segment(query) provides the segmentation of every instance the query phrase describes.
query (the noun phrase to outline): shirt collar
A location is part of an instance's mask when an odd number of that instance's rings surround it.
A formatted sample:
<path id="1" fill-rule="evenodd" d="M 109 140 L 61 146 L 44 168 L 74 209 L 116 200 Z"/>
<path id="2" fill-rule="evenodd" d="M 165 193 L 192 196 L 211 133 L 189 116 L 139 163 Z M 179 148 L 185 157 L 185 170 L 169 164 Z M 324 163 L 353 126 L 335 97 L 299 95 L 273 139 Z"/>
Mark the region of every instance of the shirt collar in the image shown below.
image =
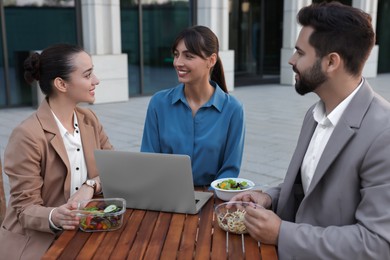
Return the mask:
<path id="1" fill-rule="evenodd" d="M 224 104 L 225 98 L 225 93 L 219 86 L 216 82 L 212 81 L 210 81 L 210 83 L 215 89 L 214 93 L 210 99 L 210 100 L 205 103 L 202 107 L 208 107 L 213 106 L 220 112 L 221 112 Z M 176 102 L 180 101 L 187 105 L 188 105 L 187 101 L 184 94 L 184 84 L 180 84 L 179 86 L 174 89 L 174 92 L 172 96 L 172 104 L 176 103 Z"/>
<path id="2" fill-rule="evenodd" d="M 320 100 L 315 106 L 313 110 L 313 116 L 316 122 L 321 125 L 327 126 L 330 124 L 334 126 L 337 124 L 341 117 L 343 113 L 351 101 L 352 99 L 361 87 L 363 85 L 364 79 L 365 78 L 363 78 L 357 88 L 349 95 L 328 114 L 330 115 L 326 115 L 324 103 Z"/>
<path id="3" fill-rule="evenodd" d="M 62 137 L 64 137 L 68 132 L 68 131 L 63 125 L 59 119 L 57 117 L 53 111 L 51 109 L 51 111 L 58 126 L 61 136 Z M 74 111 L 74 118 L 73 116 L 74 121 L 73 124 L 75 129 L 78 129 L 78 123 L 76 114 Z"/>

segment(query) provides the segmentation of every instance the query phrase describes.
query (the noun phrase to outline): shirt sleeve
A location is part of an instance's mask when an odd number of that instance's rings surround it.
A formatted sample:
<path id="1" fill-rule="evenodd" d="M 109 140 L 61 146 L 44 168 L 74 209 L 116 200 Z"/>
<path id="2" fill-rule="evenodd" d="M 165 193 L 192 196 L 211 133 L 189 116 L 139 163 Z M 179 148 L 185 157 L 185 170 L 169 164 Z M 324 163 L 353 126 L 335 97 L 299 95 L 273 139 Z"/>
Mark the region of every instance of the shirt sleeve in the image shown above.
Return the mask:
<path id="1" fill-rule="evenodd" d="M 244 110 L 243 105 L 240 104 L 235 110 L 230 119 L 229 126 L 228 124 L 229 129 L 226 142 L 226 147 L 223 160 L 222 165 L 220 169 L 217 174 L 216 179 L 220 178 L 237 177 L 239 174 L 242 161 L 244 147 L 245 135 L 245 125 Z"/>
<path id="2" fill-rule="evenodd" d="M 153 97 L 149 104 L 147 111 L 144 127 L 141 148 L 141 152 L 150 152 L 157 153 L 161 152 L 160 145 L 158 130 L 158 119 L 154 107 L 154 106 L 155 101 Z"/>

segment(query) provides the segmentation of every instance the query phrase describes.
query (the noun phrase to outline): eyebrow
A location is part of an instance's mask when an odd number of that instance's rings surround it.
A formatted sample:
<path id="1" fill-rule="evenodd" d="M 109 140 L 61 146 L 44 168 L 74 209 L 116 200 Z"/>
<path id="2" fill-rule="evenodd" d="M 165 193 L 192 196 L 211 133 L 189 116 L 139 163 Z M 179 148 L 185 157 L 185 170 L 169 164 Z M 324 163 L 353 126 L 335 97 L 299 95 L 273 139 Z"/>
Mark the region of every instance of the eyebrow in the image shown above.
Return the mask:
<path id="1" fill-rule="evenodd" d="M 181 53 L 188 54 L 189 53 L 190 54 L 194 54 L 187 49 L 185 50 Z M 175 54 L 175 52 L 179 52 L 176 48 L 174 51 Z"/>
<path id="2" fill-rule="evenodd" d="M 88 69 L 83 72 L 83 74 L 85 74 L 91 72 L 93 69 L 93 67 L 92 67 Z"/>
<path id="3" fill-rule="evenodd" d="M 301 52 L 304 53 L 305 53 L 302 49 L 297 46 L 295 46 L 295 48 L 296 50 Z"/>

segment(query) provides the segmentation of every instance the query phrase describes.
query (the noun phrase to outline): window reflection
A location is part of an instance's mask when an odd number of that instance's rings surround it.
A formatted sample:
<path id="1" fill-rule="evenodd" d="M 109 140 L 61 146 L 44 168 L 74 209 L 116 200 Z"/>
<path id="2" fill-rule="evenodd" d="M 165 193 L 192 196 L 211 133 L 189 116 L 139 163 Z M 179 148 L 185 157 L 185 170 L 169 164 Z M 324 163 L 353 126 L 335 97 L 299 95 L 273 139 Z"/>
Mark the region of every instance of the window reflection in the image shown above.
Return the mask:
<path id="1" fill-rule="evenodd" d="M 177 34 L 183 29 L 190 25 L 190 15 L 189 0 L 142 0 L 141 13 L 139 11 L 139 5 L 137 0 L 121 0 L 121 10 L 122 52 L 127 53 L 128 57 L 129 77 L 129 91 L 130 95 L 145 94 L 152 94 L 161 89 L 173 87 L 178 83 L 176 74 L 173 68 L 172 61 L 171 46 Z M 140 18 L 142 16 L 142 25 L 139 24 Z"/>
<path id="2" fill-rule="evenodd" d="M 65 7 L 74 7 L 74 0 L 3 0 L 4 2 L 4 6 L 34 6 L 39 7 L 46 6 Z"/>
<path id="3" fill-rule="evenodd" d="M 5 28 L 7 43 L 8 81 L 9 96 L 6 96 L 4 87 L 0 87 L 0 95 L 6 98 L 6 102 L 2 97 L 0 100 L 0 106 L 10 106 L 37 105 L 35 99 L 37 91 L 25 82 L 23 76 L 23 62 L 31 52 L 38 51 L 52 44 L 62 42 L 73 44 L 77 44 L 76 12 L 74 6 L 67 6 L 72 2 L 74 5 L 74 1 L 54 1 L 55 0 L 35 1 L 30 0 L 24 1 L 12 1 L 6 0 L 7 6 L 4 7 L 5 22 Z M 1 69 L 4 70 L 3 55 L 0 64 Z M 0 72 L 0 82 L 4 81 L 4 75 Z M 43 6 L 36 6 L 41 3 Z M 1 51 L 5 47 L 1 46 Z"/>

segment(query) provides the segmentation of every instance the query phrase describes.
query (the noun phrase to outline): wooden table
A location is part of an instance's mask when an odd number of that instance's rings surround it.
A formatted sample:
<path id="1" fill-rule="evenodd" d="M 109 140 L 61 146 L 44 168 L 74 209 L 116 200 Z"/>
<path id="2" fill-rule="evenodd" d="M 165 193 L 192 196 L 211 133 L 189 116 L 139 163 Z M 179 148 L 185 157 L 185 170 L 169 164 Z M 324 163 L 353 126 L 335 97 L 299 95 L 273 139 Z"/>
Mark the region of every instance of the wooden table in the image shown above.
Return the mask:
<path id="1" fill-rule="evenodd" d="M 124 216 L 122 227 L 116 231 L 88 233 L 80 231 L 64 231 L 48 250 L 42 259 L 151 259 L 259 259 L 268 260 L 277 259 L 276 250 L 274 246 L 260 244 L 248 235 L 236 235 L 228 233 L 220 229 L 213 211 L 215 205 L 221 203 L 219 199 L 212 197 L 197 215 L 176 214 L 163 212 L 127 209 Z"/>

